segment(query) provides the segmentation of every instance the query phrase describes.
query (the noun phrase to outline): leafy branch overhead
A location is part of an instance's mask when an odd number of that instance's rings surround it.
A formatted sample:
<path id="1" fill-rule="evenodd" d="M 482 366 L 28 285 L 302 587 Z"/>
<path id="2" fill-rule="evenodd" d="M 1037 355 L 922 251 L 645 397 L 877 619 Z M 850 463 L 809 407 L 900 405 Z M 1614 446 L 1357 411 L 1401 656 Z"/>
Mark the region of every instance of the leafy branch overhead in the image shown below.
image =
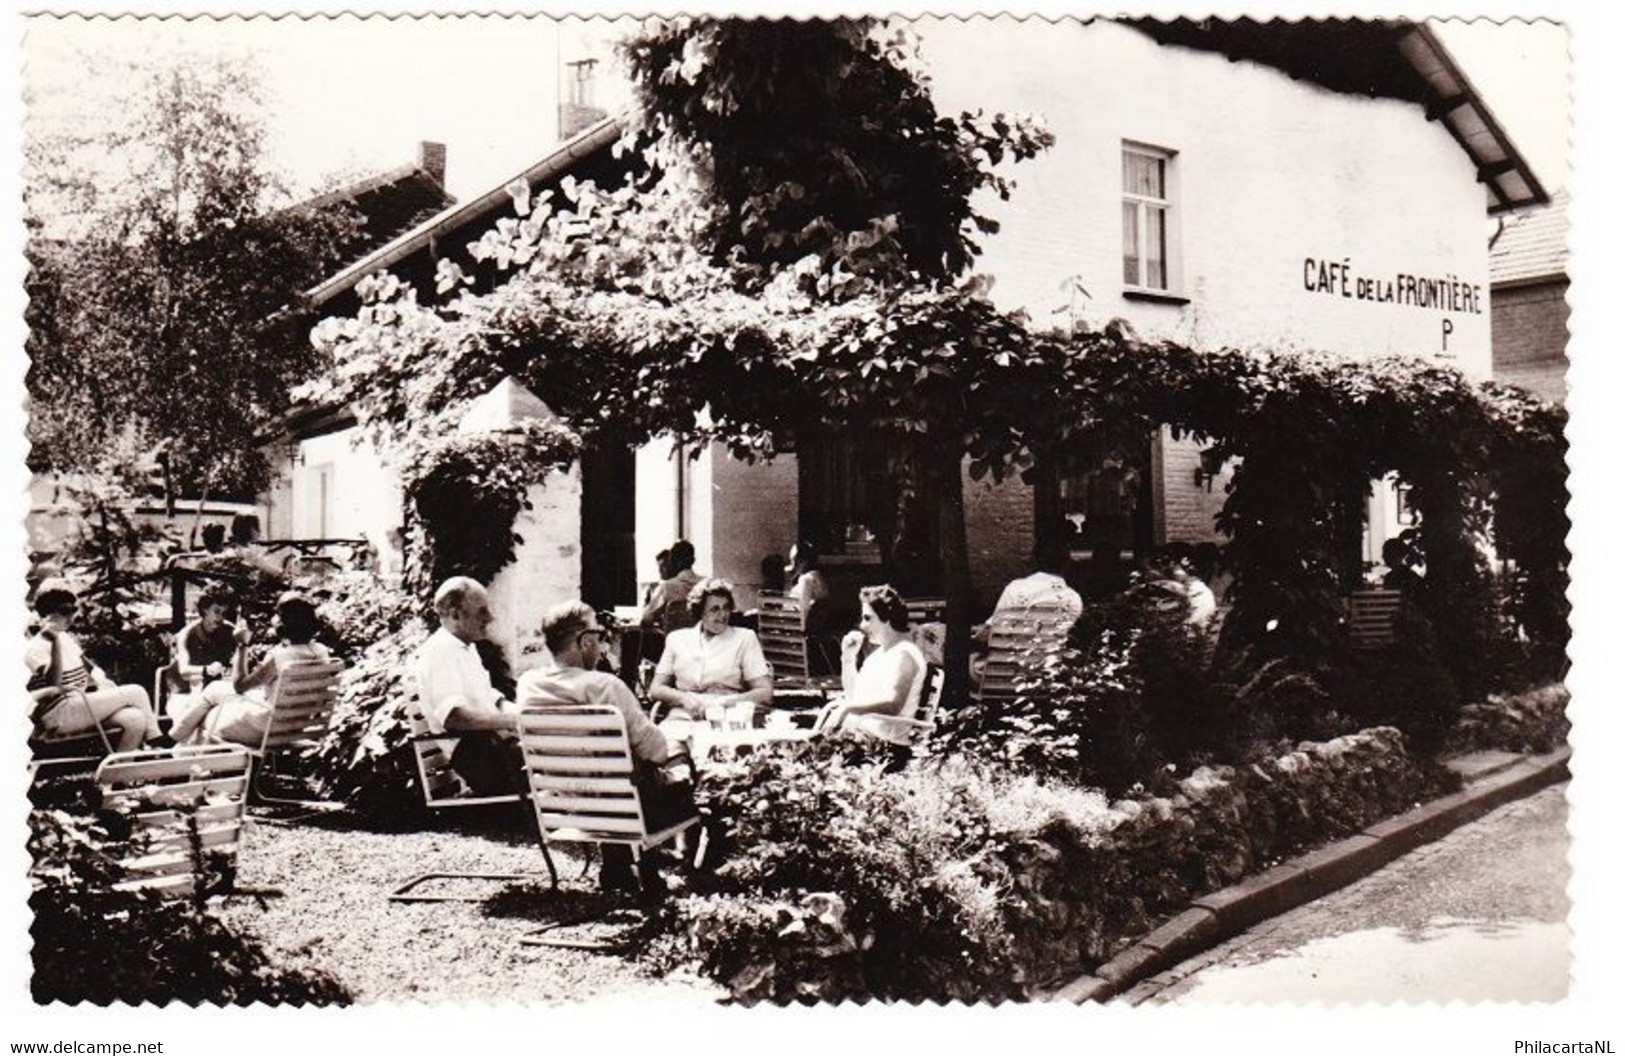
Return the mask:
<path id="1" fill-rule="evenodd" d="M 979 251 L 974 236 L 997 228 L 972 205 L 975 193 L 985 189 L 1007 199 L 1012 185 L 993 166 L 1032 157 L 1052 143 L 1054 138 L 1029 118 L 967 114 L 946 117 L 936 110 L 911 31 L 870 20 L 677 20 L 659 25 L 624 49 L 648 130 L 669 147 L 657 162 L 689 169 L 698 191 L 713 207 L 704 234 L 715 259 L 759 268 L 764 275 L 814 256 L 826 273 L 843 272 L 888 283 L 948 281 L 964 273 Z"/>
<path id="2" fill-rule="evenodd" d="M 1527 563 L 1523 604 L 1562 653 L 1563 412 L 1409 356 L 1366 362 L 1306 353 L 1200 349 L 1138 339 L 1124 328 L 1044 330 L 988 301 L 986 282 L 959 276 L 972 257 L 975 192 L 1008 192 L 992 164 L 1032 156 L 1049 138 L 1021 122 L 941 119 L 901 39 L 877 24 L 681 21 L 660 25 L 627 47 L 642 108 L 637 134 L 651 171 L 611 190 L 565 179 L 555 197 L 511 187 L 517 210 L 469 248 L 507 277 L 489 289 L 464 283 L 460 268 L 444 267 L 435 304 L 388 278 L 370 285 L 357 318 L 326 322 L 315 336 L 339 366 L 334 391 L 382 439 L 410 447 L 437 415 L 445 421 L 505 376 L 544 396 L 582 435 L 634 444 L 655 436 L 725 443 L 742 458 L 769 457 L 793 437 L 842 433 L 897 470 L 898 500 L 936 503 L 950 628 L 969 624 L 961 473 L 995 479 L 1098 457 L 1165 426 L 1208 443 L 1213 464 L 1239 458 L 1219 521 L 1236 575 L 1233 632 L 1273 653 L 1327 649 L 1336 637 L 1361 498 L 1372 480 L 1394 471 L 1413 486 L 1429 568 L 1431 613 L 1481 612 L 1487 574 L 1480 548 L 1498 503 L 1510 513 L 1493 525 Z M 1477 618 L 1446 620 L 1463 678 L 1486 627 Z M 1548 483 L 1525 491 L 1511 484 L 1517 476 Z"/>

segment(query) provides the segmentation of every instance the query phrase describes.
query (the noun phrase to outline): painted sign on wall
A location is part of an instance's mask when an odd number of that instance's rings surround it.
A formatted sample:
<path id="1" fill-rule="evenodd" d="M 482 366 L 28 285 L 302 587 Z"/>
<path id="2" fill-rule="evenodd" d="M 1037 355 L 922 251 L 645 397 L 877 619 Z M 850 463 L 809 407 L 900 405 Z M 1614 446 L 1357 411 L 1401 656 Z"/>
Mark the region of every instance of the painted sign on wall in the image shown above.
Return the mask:
<path id="1" fill-rule="evenodd" d="M 1379 304 L 1393 304 L 1460 314 L 1483 315 L 1484 299 L 1482 285 L 1463 281 L 1449 273 L 1442 276 L 1426 276 L 1400 272 L 1389 275 L 1366 275 L 1353 270 L 1350 258 L 1334 259 L 1306 257 L 1303 264 L 1302 282 L 1307 292 Z M 1441 350 L 1448 353 L 1448 341 L 1454 330 L 1454 323 L 1448 318 L 1441 321 Z"/>

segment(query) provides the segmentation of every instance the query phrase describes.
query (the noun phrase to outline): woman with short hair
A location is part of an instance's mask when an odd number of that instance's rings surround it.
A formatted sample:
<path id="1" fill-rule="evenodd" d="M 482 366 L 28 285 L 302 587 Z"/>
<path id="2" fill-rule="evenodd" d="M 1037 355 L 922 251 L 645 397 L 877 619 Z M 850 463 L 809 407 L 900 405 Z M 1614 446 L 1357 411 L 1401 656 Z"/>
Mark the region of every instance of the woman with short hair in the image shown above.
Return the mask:
<path id="1" fill-rule="evenodd" d="M 907 606 L 898 591 L 889 585 L 863 587 L 859 592 L 861 613 L 858 628 L 849 632 L 841 641 L 842 696 L 826 709 L 817 728 L 826 732 L 843 729 L 888 736 L 881 723 L 866 720 L 866 716 L 912 716 L 919 706 L 927 671 L 927 661 L 911 637 Z M 874 648 L 860 665 L 858 656 L 866 640 Z"/>
<path id="2" fill-rule="evenodd" d="M 34 607 L 41 620 L 41 628 L 24 649 L 29 673 L 30 716 L 38 729 L 47 735 L 69 737 L 111 726 L 118 732 L 112 747 L 118 751 L 131 751 L 159 737 L 160 729 L 146 689 L 135 685 L 116 685 L 85 653 L 70 629 L 78 609 L 77 594 L 65 586 L 47 586 L 35 598 Z"/>
<path id="3" fill-rule="evenodd" d="M 331 656 L 325 646 L 315 641 L 321 625 L 313 604 L 303 596 L 290 591 L 279 598 L 276 608 L 276 629 L 279 641 L 251 672 L 247 669 L 246 649 L 237 651 L 234 678 L 214 681 L 202 690 L 203 705 L 188 714 L 184 727 L 178 719 L 172 733 L 177 742 L 189 737 L 196 741 L 222 741 L 257 747 L 263 742 L 271 716 L 271 703 L 279 676 L 296 663 L 325 661 Z"/>
<path id="4" fill-rule="evenodd" d="M 648 693 L 651 699 L 680 709 L 692 718 L 702 717 L 709 705 L 744 703 L 767 705 L 772 699 L 772 676 L 756 633 L 746 628 L 733 626 L 730 621 L 736 606 L 732 585 L 724 580 L 713 578 L 699 581 L 690 591 L 687 601 L 692 625 L 669 633 Z"/>

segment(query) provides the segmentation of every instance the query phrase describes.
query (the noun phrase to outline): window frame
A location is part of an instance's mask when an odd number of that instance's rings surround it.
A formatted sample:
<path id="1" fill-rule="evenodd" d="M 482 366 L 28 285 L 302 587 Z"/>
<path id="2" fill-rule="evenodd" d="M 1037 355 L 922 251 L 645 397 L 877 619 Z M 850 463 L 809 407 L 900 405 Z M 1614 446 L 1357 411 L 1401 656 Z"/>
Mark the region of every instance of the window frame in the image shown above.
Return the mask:
<path id="1" fill-rule="evenodd" d="M 1121 174 L 1127 156 L 1132 155 L 1149 158 L 1162 162 L 1162 194 L 1161 198 L 1130 191 L 1126 183 L 1120 188 L 1119 225 L 1123 206 L 1133 205 L 1136 213 L 1137 281 L 1129 281 L 1126 275 L 1122 276 L 1124 293 L 1137 299 L 1172 300 L 1182 303 L 1183 281 L 1177 165 L 1178 151 L 1124 138 L 1119 145 L 1119 170 Z M 1160 287 L 1147 284 L 1149 233 L 1148 215 L 1153 208 L 1160 209 L 1163 215 L 1163 265 L 1165 285 Z M 1127 246 L 1122 245 L 1119 260 L 1127 261 Z"/>

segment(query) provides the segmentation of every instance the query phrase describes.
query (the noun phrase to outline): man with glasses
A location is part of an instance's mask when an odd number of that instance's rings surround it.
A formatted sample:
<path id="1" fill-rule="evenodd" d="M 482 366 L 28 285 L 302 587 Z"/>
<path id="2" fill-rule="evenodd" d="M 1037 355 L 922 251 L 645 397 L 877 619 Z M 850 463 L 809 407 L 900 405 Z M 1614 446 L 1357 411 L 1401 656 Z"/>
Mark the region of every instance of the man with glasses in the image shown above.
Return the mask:
<path id="1" fill-rule="evenodd" d="M 675 749 L 647 717 L 634 693 L 614 674 L 596 669 L 603 645 L 604 633 L 593 609 L 578 600 L 555 605 L 544 616 L 542 630 L 553 663 L 526 672 L 519 678 L 516 696 L 522 708 L 567 705 L 600 705 L 614 708 L 622 715 L 637 766 L 634 779 L 650 829 L 663 828 L 693 814 L 691 768 L 686 757 Z M 657 895 L 663 888 L 650 855 L 642 856 L 642 877 L 633 875 L 631 849 L 617 845 L 605 845 L 602 850 L 601 885 L 605 891 L 630 891 L 641 887 L 645 895 Z"/>
<path id="2" fill-rule="evenodd" d="M 516 707 L 495 688 L 475 645 L 485 638 L 492 619 L 488 594 L 481 584 L 466 576 L 447 579 L 436 591 L 433 603 L 441 625 L 419 649 L 416 661 L 420 708 L 430 733 L 455 735 L 458 739 L 449 763 L 476 796 L 498 796 L 527 791 L 522 755 L 516 737 Z"/>

